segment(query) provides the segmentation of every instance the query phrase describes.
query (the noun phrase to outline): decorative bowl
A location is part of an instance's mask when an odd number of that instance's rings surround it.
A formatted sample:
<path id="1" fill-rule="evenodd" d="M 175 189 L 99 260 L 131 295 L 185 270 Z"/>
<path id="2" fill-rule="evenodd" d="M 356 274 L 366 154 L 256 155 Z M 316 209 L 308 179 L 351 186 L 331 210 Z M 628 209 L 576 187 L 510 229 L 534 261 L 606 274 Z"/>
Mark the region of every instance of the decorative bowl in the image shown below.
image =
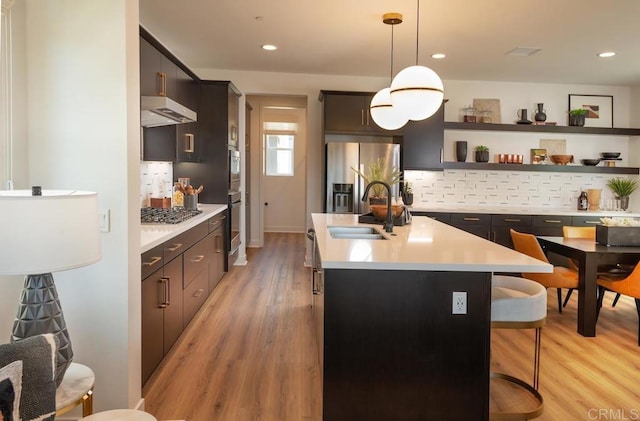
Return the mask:
<path id="1" fill-rule="evenodd" d="M 551 155 L 550 157 L 552 162 L 556 163 L 554 164 L 566 165 L 571 162 L 573 162 L 573 155 Z"/>
<path id="2" fill-rule="evenodd" d="M 603 159 L 617 159 L 622 154 L 619 152 L 601 152 L 600 154 Z"/>
<path id="3" fill-rule="evenodd" d="M 595 166 L 599 164 L 600 160 L 601 159 L 581 159 L 580 161 L 583 165 L 588 166 Z"/>
<path id="4" fill-rule="evenodd" d="M 371 210 L 375 218 L 384 220 L 387 216 L 387 204 L 383 205 L 370 205 Z M 399 217 L 403 212 L 404 206 L 400 205 L 392 205 L 392 216 L 395 218 Z"/>

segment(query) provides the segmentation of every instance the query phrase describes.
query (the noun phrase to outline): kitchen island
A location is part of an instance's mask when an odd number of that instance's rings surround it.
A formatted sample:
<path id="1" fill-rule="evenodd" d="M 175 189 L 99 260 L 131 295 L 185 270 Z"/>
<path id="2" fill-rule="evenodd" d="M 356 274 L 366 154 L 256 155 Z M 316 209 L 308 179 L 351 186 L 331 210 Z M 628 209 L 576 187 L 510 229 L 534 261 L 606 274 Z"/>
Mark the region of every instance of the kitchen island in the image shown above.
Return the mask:
<path id="1" fill-rule="evenodd" d="M 386 233 L 376 225 L 384 239 L 334 238 L 328 230 L 332 227 L 360 226 L 357 215 L 312 214 L 322 277 L 313 306 L 319 339 L 321 364 L 323 371 L 323 420 L 328 421 L 357 420 L 380 421 L 457 420 L 489 420 L 489 389 L 491 272 L 552 272 L 552 266 L 426 217 L 414 217 L 411 224 L 394 228 L 393 234 Z M 464 314 L 454 314 L 453 292 L 466 292 Z"/>

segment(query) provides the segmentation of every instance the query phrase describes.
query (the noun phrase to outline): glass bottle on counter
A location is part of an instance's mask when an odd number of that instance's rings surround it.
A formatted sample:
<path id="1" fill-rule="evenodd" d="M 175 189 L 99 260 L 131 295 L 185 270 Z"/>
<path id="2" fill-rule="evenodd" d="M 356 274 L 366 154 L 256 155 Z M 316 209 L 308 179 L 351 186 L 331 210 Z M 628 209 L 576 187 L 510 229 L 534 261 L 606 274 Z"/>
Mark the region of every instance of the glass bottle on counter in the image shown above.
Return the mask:
<path id="1" fill-rule="evenodd" d="M 582 191 L 579 196 L 577 210 L 581 211 L 584 210 L 584 211 L 588 210 L 588 197 L 586 192 Z"/>

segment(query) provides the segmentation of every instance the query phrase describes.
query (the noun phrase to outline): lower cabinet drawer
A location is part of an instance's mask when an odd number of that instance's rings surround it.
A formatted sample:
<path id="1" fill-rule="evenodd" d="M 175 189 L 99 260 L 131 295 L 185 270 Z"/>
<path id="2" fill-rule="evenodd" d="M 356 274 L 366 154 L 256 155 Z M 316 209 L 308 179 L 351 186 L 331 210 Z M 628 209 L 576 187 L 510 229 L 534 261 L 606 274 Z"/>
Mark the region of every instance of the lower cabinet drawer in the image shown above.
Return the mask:
<path id="1" fill-rule="evenodd" d="M 184 254 L 184 283 L 183 287 L 185 288 L 203 271 L 207 271 L 211 257 L 209 254 L 206 241 L 203 239 L 187 250 Z"/>
<path id="2" fill-rule="evenodd" d="M 188 323 L 206 300 L 208 296 L 208 280 L 209 276 L 208 269 L 200 272 L 192 282 L 183 290 L 183 308 L 184 326 Z"/>
<path id="3" fill-rule="evenodd" d="M 576 216 L 572 217 L 572 225 L 575 226 L 590 226 L 601 225 L 602 223 L 600 219 L 602 217 L 598 216 L 591 216 L 586 215 L 582 216 Z"/>

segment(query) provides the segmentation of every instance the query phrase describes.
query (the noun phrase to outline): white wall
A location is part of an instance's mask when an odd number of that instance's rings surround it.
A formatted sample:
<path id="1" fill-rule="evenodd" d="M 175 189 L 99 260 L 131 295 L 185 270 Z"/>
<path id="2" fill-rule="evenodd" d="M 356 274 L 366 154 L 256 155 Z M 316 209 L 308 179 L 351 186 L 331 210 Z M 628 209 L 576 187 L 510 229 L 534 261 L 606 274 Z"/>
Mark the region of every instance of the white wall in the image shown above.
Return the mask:
<path id="1" fill-rule="evenodd" d="M 88 267 L 54 274 L 72 341 L 76 361 L 90 366 L 96 374 L 95 409 L 136 406 L 140 399 L 140 312 L 139 155 L 139 85 L 138 4 L 137 0 L 67 0 L 51 1 L 25 0 L 26 4 L 26 92 L 15 93 L 26 97 L 26 137 L 18 140 L 28 144 L 28 161 L 23 155 L 15 165 L 28 169 L 28 185 L 41 185 L 46 189 L 77 189 L 97 191 L 100 209 L 109 209 L 111 213 L 111 232 L 102 234 L 102 261 Z M 0 325 L 4 333 L 9 331 L 17 306 L 16 285 L 0 281 Z"/>

